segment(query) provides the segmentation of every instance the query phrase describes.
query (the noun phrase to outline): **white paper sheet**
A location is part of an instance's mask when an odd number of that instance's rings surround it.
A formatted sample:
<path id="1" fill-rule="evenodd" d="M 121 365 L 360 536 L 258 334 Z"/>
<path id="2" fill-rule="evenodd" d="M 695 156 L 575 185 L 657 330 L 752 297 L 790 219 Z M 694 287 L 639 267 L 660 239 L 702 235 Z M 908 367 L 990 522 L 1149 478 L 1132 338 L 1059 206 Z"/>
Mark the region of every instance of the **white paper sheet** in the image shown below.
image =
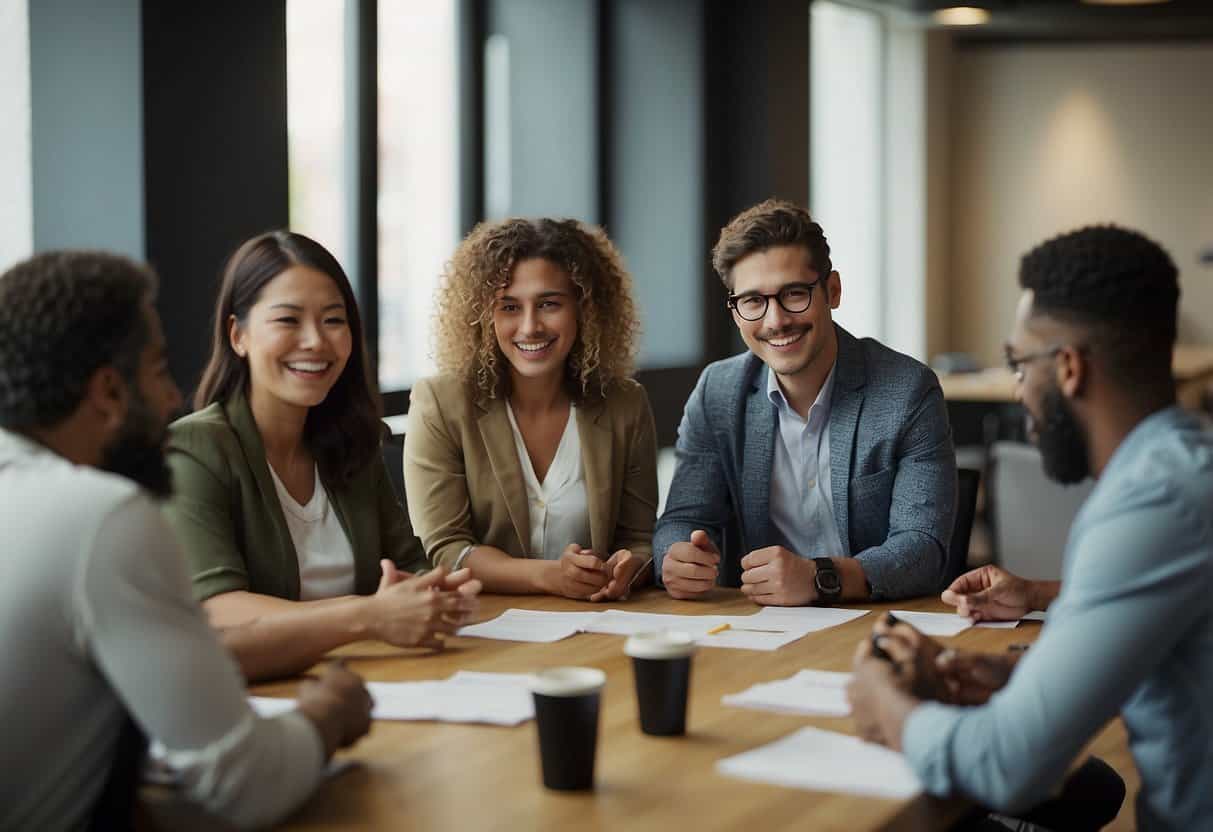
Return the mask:
<path id="1" fill-rule="evenodd" d="M 1021 620 L 1033 620 L 1042 622 L 1046 621 L 1046 611 L 1031 611 L 1023 616 Z"/>
<path id="2" fill-rule="evenodd" d="M 1010 621 L 982 621 L 975 624 L 974 627 L 994 629 L 1010 629 L 1015 628 L 1018 624 L 1020 620 L 1012 620 Z"/>
<path id="3" fill-rule="evenodd" d="M 909 799 L 923 790 L 921 784 L 901 754 L 848 735 L 807 727 L 772 743 L 719 761 L 716 766 L 720 773 L 738 778 L 796 788 L 838 792 L 895 799 Z"/>
<path id="4" fill-rule="evenodd" d="M 367 682 L 366 686 L 375 702 L 371 718 L 378 720 L 460 722 L 511 726 L 532 719 L 534 714 L 530 684 L 532 677 L 526 674 L 502 674 L 461 671 L 447 680 L 408 682 Z M 262 716 L 272 716 L 295 708 L 295 700 L 250 696 L 249 701 L 254 710 Z"/>
<path id="5" fill-rule="evenodd" d="M 956 635 L 973 626 L 973 622 L 969 619 L 953 613 L 926 612 L 894 610 L 893 615 L 926 635 L 949 637 Z"/>
<path id="6" fill-rule="evenodd" d="M 828 607 L 787 607 L 765 606 L 747 619 L 756 627 L 773 626 L 793 626 L 808 632 L 816 631 L 840 625 L 868 614 L 869 610 Z"/>
<path id="7" fill-rule="evenodd" d="M 598 612 L 551 612 L 511 608 L 494 619 L 460 628 L 456 635 L 512 641 L 547 643 L 558 641 L 580 632 L 595 618 L 603 614 Z"/>
<path id="8" fill-rule="evenodd" d="M 679 630 L 697 638 L 705 634 L 708 630 L 725 623 L 733 623 L 740 627 L 742 621 L 748 620 L 747 616 L 723 616 L 715 615 L 699 616 L 637 612 L 617 609 L 608 609 L 587 625 L 586 632 L 620 635 L 633 635 L 638 633 L 665 630 Z"/>
<path id="9" fill-rule="evenodd" d="M 802 624 L 757 621 L 757 615 L 737 616 L 710 615 L 702 616 L 644 613 L 611 609 L 590 624 L 588 631 L 602 633 L 625 635 L 662 630 L 675 630 L 689 633 L 699 646 L 771 651 L 802 638 L 810 630 Z M 711 631 L 727 623 L 728 629 L 712 633 Z"/>
<path id="10" fill-rule="evenodd" d="M 722 704 L 785 713 L 815 716 L 847 716 L 850 712 L 850 706 L 844 690 L 852 675 L 847 673 L 806 669 L 789 678 L 756 684 L 741 692 L 722 697 Z"/>
<path id="11" fill-rule="evenodd" d="M 253 696 L 248 696 L 248 702 L 255 713 L 260 717 L 271 718 L 294 709 L 296 705 L 296 700 L 292 698 L 284 698 Z"/>

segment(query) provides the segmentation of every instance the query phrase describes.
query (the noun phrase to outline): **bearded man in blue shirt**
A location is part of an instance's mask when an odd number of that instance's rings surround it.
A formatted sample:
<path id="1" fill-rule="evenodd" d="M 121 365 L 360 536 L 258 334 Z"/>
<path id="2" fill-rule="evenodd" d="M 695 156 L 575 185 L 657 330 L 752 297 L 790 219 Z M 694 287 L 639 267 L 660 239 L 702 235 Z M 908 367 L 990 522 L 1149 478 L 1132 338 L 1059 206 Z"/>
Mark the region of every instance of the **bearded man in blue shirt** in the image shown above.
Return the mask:
<path id="1" fill-rule="evenodd" d="M 1048 608 L 1047 626 L 1022 659 L 949 651 L 902 623 L 879 622 L 874 643 L 892 660 L 878 659 L 870 642 L 859 646 L 849 695 L 862 735 L 902 751 L 931 794 L 961 794 L 1002 812 L 1018 813 L 1052 795 L 1081 748 L 1119 711 L 1142 783 L 1135 806 L 1139 830 L 1207 828 L 1213 815 L 1213 719 L 1208 692 L 1213 684 L 1213 437 L 1195 417 L 1177 408 L 1171 369 L 1179 292 L 1176 267 L 1164 250 L 1139 234 L 1114 227 L 1091 227 L 1047 241 L 1024 257 L 1019 277 L 1023 292 L 1006 354 L 1028 417 L 1029 434 L 1040 447 L 1046 473 L 1065 484 L 1093 476 L 1098 482 L 1070 528 L 1060 585 L 1026 581 L 992 567 L 959 578 L 943 596 L 962 613 L 982 618 L 1014 618 L 1031 608 Z"/>

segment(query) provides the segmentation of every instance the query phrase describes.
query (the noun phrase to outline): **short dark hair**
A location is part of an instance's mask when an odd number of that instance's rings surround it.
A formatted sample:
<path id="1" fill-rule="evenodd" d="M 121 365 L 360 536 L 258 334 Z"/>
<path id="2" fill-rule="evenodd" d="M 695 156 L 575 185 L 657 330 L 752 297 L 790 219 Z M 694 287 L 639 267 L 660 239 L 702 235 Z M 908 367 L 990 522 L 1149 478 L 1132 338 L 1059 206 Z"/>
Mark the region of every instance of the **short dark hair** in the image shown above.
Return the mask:
<path id="1" fill-rule="evenodd" d="M 135 384 L 141 355 L 150 335 L 142 307 L 155 296 L 157 281 L 150 268 L 120 255 L 99 251 L 62 251 L 46 252 L 16 264 L 0 277 L 0 427 L 17 430 L 53 427 L 72 415 L 79 406 L 90 378 L 100 368 L 113 365 L 130 384 Z"/>
<path id="2" fill-rule="evenodd" d="M 332 278 L 342 296 L 354 346 L 345 367 L 324 401 L 308 410 L 303 439 L 325 480 L 336 485 L 346 485 L 377 457 L 383 437 L 382 405 L 370 367 L 361 320 L 351 283 L 336 259 L 321 244 L 301 234 L 280 230 L 261 234 L 243 243 L 229 259 L 223 272 L 214 314 L 211 355 L 193 399 L 197 410 L 216 402 L 226 403 L 239 392 L 247 395 L 249 376 L 247 361 L 236 354 L 230 344 L 228 320 L 233 316 L 243 324 L 267 284 L 292 266 L 300 265 L 320 271 Z"/>
<path id="3" fill-rule="evenodd" d="M 714 268 L 727 288 L 733 289 L 732 270 L 736 263 L 750 254 L 774 247 L 787 245 L 802 246 L 809 252 L 811 265 L 820 278 L 829 275 L 832 270 L 829 246 L 821 226 L 813 220 L 808 211 L 793 203 L 784 200 L 768 199 L 738 214 L 722 229 L 719 239 L 712 252 Z"/>
<path id="4" fill-rule="evenodd" d="M 1177 332 L 1177 313 L 1180 294 L 1177 268 L 1165 249 L 1138 232 L 1110 225 L 1086 227 L 1052 238 L 1023 255 L 1018 279 L 1022 288 L 1033 292 L 1032 314 L 1043 314 L 1088 330 L 1090 348 L 1101 356 L 1111 376 L 1123 383 L 1155 390 L 1170 387 L 1172 354 Z"/>

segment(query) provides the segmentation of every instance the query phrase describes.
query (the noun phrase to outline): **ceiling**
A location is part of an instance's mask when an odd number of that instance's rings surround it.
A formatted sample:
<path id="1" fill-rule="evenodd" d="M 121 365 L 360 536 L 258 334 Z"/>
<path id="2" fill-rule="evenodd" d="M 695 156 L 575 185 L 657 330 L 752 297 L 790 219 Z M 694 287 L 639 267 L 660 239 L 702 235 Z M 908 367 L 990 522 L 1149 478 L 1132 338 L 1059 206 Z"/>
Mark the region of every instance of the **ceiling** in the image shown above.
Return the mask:
<path id="1" fill-rule="evenodd" d="M 1112 39 L 1213 38 L 1213 0 L 1174 0 L 1146 5 L 1091 5 L 1075 0 L 940 0 L 860 0 L 862 5 L 895 10 L 930 22 L 930 11 L 944 5 L 967 5 L 984 6 L 991 11 L 991 22 L 980 26 L 954 28 L 957 37 L 964 40 L 994 40 L 1010 38 Z"/>

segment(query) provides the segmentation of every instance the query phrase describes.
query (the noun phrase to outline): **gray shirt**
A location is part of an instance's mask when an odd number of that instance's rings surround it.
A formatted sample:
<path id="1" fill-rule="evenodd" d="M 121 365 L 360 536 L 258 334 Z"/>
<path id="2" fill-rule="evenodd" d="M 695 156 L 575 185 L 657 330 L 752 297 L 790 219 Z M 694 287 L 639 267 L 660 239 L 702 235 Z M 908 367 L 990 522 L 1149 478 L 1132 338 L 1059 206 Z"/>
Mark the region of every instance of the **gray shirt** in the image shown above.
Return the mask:
<path id="1" fill-rule="evenodd" d="M 778 414 L 778 429 L 771 474 L 770 501 L 771 522 L 784 547 L 805 558 L 840 556 L 844 554 L 833 511 L 830 459 L 830 405 L 836 371 L 832 367 L 805 419 L 801 418 L 786 399 L 774 373 L 768 368 L 767 394 Z"/>
<path id="2" fill-rule="evenodd" d="M 274 719 L 257 719 L 247 705 L 242 679 L 193 598 L 181 554 L 155 503 L 129 480 L 70 462 L 22 436 L 0 429 L 0 523 L 5 547 L 0 563 L 0 711 L 6 718 L 0 750 L 0 829 L 76 829 L 86 826 L 110 768 L 126 711 L 159 746 L 188 798 L 239 826 L 261 826 L 282 816 L 308 795 L 320 777 L 324 749 L 314 726 L 296 711 Z"/>
<path id="3" fill-rule="evenodd" d="M 1208 828 L 1213 808 L 1213 605 L 1213 438 L 1193 416 L 1171 407 L 1144 420 L 1122 441 L 1074 522 L 1066 547 L 1061 595 L 1050 607 L 1044 632 L 1017 667 L 1009 683 L 984 706 L 970 709 L 929 703 L 913 711 L 901 737 L 907 759 L 933 795 L 960 792 L 992 808 L 1015 811 L 1039 802 L 1060 782 L 1068 766 L 1097 731 L 1119 711 L 1129 732 L 1130 746 L 1142 782 L 1135 809 L 1140 830 Z"/>

